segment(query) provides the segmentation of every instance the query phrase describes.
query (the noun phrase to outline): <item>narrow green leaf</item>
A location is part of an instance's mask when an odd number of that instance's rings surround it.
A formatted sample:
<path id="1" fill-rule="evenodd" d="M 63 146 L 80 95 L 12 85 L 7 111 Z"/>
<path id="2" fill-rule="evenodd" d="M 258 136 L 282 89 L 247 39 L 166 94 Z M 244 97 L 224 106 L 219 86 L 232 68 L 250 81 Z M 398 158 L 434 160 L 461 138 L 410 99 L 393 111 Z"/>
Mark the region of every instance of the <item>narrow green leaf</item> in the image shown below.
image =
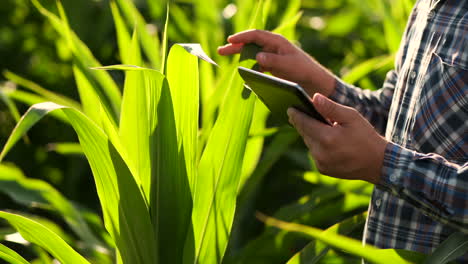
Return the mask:
<path id="1" fill-rule="evenodd" d="M 369 74 L 381 68 L 386 67 L 393 65 L 394 59 L 394 55 L 385 55 L 383 56 L 375 57 L 361 63 L 356 66 L 350 71 L 345 75 L 342 78 L 345 82 L 350 83 L 355 83 L 359 80 L 365 77 Z"/>
<path id="2" fill-rule="evenodd" d="M 37 105 L 36 109 L 33 111 L 28 110 L 14 129 L 11 135 L 8 139 L 0 155 L 0 163 L 5 156 L 22 136 L 36 123 L 46 115 L 50 111 L 47 107 L 47 103 L 43 104 Z"/>
<path id="3" fill-rule="evenodd" d="M 164 8 L 168 2 L 168 0 L 153 1 L 149 0 L 147 3 L 150 10 L 151 16 L 152 14 L 153 19 L 160 19 L 164 14 Z"/>
<path id="4" fill-rule="evenodd" d="M 150 99 L 148 96 L 144 81 L 144 71 L 127 69 L 139 69 L 139 67 L 127 66 L 120 66 L 119 68 L 127 70 L 126 74 L 122 104 L 122 112 L 120 118 L 120 122 L 119 133 L 122 144 L 128 157 L 129 164 L 137 182 L 142 188 L 146 201 L 149 202 L 151 178 L 151 162 L 149 142 L 150 134 L 148 108 L 148 103 Z M 128 54 L 130 62 L 135 65 L 141 65 L 142 61 L 138 41 L 136 30 L 133 36 L 131 47 Z"/>
<path id="5" fill-rule="evenodd" d="M 131 45 L 131 39 L 129 31 L 128 31 L 125 23 L 115 2 L 115 0 L 114 0 L 110 2 L 110 4 L 112 13 L 115 27 L 117 36 L 117 40 L 119 48 L 119 52 L 121 61 L 124 64 L 131 64 L 128 57 L 128 53 L 130 49 Z"/>
<path id="6" fill-rule="evenodd" d="M 8 90 L 9 89 L 1 86 L 0 87 L 0 100 L 4 102 L 6 105 L 9 111 L 13 117 L 16 122 L 20 122 L 19 121 L 21 117 L 19 113 L 19 111 L 16 105 L 12 99 L 8 96 L 7 95 L 4 90 Z M 25 135 L 23 137 L 25 143 L 29 144 L 30 142 L 29 136 Z"/>
<path id="7" fill-rule="evenodd" d="M 142 15 L 135 6 L 133 2 L 129 0 L 115 0 L 120 8 L 125 19 L 127 23 L 131 28 L 135 28 L 140 40 L 142 48 L 143 49 L 151 64 L 152 68 L 163 70 L 158 68 L 161 64 L 160 43 L 158 37 L 157 29 L 153 24 L 152 26 L 147 24 Z M 149 32 L 148 28 L 154 29 L 154 32 Z"/>
<path id="8" fill-rule="evenodd" d="M 12 264 L 29 264 L 29 262 L 27 261 L 17 253 L 9 248 L 5 246 L 2 244 L 0 244 L 0 258 Z"/>
<path id="9" fill-rule="evenodd" d="M 255 190 L 259 187 L 265 176 L 274 164 L 281 156 L 290 146 L 294 142 L 297 140 L 298 136 L 297 132 L 287 129 L 285 129 L 277 133 L 270 144 L 266 149 L 263 158 L 253 172 L 251 177 L 244 179 L 245 185 L 241 183 L 241 192 L 239 196 L 239 207 L 244 207 L 245 203 L 254 198 Z"/>
<path id="10" fill-rule="evenodd" d="M 460 232 L 455 232 L 447 238 L 444 242 L 439 245 L 436 249 L 426 260 L 423 264 L 443 264 L 448 262 L 453 261 L 462 256 L 468 251 L 468 235 Z"/>
<path id="11" fill-rule="evenodd" d="M 46 89 L 33 82 L 23 78 L 9 71 L 5 71 L 4 76 L 11 81 L 27 89 L 36 93 L 44 98 L 48 101 L 51 101 L 60 104 L 78 109 L 82 106 L 77 102 L 73 100 L 62 95 L 57 94 Z"/>
<path id="12" fill-rule="evenodd" d="M 312 227 L 281 221 L 258 213 L 257 216 L 260 220 L 264 221 L 267 225 L 274 226 L 281 229 L 301 234 L 307 237 L 313 238 L 331 246 L 345 251 L 349 253 L 363 258 L 377 264 L 396 263 L 410 263 L 394 250 L 389 250 L 381 251 L 374 247 L 367 245 L 363 246 L 361 241 L 355 240 L 344 236 L 323 231 Z M 425 256 L 420 256 L 419 261 L 423 260 Z"/>
<path id="13" fill-rule="evenodd" d="M 85 114 L 97 124 L 101 124 L 100 108 L 101 110 L 101 102 L 98 95 L 93 87 L 93 85 L 86 76 L 80 68 L 74 65 L 73 68 L 74 75 L 82 105 L 83 111 Z"/>
<path id="14" fill-rule="evenodd" d="M 193 240 L 189 237 L 185 244 L 184 263 L 220 263 L 226 248 L 235 210 L 237 192 L 241 174 L 242 163 L 253 114 L 255 97 L 243 88 L 242 81 L 237 75 L 237 71 L 234 71 L 227 96 L 229 100 L 225 102 L 225 107 L 222 108 L 202 156 L 198 170 L 198 175 L 195 181 L 193 193 L 194 204 L 192 218 Z"/>
<path id="15" fill-rule="evenodd" d="M 71 203 L 49 184 L 43 181 L 35 179 L 29 179 L 24 176 L 21 171 L 12 167 L 0 164 L 0 192 L 7 194 L 9 196 L 15 201 L 26 206 L 33 207 L 40 207 L 46 209 L 55 211 L 62 217 L 75 233 L 78 236 L 88 245 L 92 247 L 100 246 L 101 247 L 105 247 L 95 236 L 82 217 L 78 210 Z"/>
<path id="16" fill-rule="evenodd" d="M 133 65 L 109 65 L 111 66 L 95 67 L 94 67 L 90 69 L 99 70 L 115 70 L 132 71 L 145 71 L 149 70 L 156 71 L 156 70 L 139 66 Z M 141 59 L 140 62 L 138 63 L 141 63 Z"/>
<path id="17" fill-rule="evenodd" d="M 81 145 L 77 143 L 51 143 L 47 145 L 47 150 L 49 151 L 53 151 L 63 155 L 84 155 Z"/>
<path id="18" fill-rule="evenodd" d="M 167 64 L 167 77 L 168 85 L 163 85 L 158 110 L 158 123 L 154 139 L 156 148 L 155 160 L 158 165 L 155 169 L 155 177 L 152 192 L 153 196 L 151 202 L 152 215 L 156 216 L 155 227 L 158 231 L 161 255 L 161 262 L 170 262 L 181 263 L 183 256 L 183 248 L 191 218 L 192 202 L 190 191 L 197 174 L 197 154 L 199 103 L 199 90 L 198 59 L 179 45 L 173 45 L 169 53 Z"/>
<path id="19" fill-rule="evenodd" d="M 30 106 L 31 106 L 38 103 L 42 103 L 47 101 L 46 99 L 38 95 L 31 93 L 19 90 L 13 89 L 3 89 L 2 92 L 7 97 Z M 65 123 L 68 123 L 68 120 L 65 115 L 61 112 L 54 112 L 50 115 Z"/>
<path id="20" fill-rule="evenodd" d="M 166 72 L 166 59 L 167 55 L 168 37 L 168 28 L 170 16 L 169 15 L 170 10 L 169 9 L 169 3 L 167 3 L 167 7 L 165 23 L 164 28 L 162 43 L 162 50 L 161 52 L 162 56 L 161 70 L 162 72 Z"/>
<path id="21" fill-rule="evenodd" d="M 255 168 L 251 175 L 243 174 L 239 186 L 239 190 L 240 192 L 237 199 L 237 207 L 239 208 L 236 212 L 234 224 L 230 240 L 230 246 L 235 247 L 240 247 L 242 242 L 241 239 L 243 233 L 242 232 L 246 222 L 249 222 L 254 212 L 254 204 L 256 201 L 259 194 L 258 190 L 261 189 L 262 183 L 264 178 L 278 160 L 290 146 L 294 142 L 297 140 L 298 136 L 297 132 L 291 129 L 286 130 L 282 130 L 275 134 L 271 142 L 264 151 L 261 159 Z M 249 154 L 250 153 L 246 152 L 246 160 Z M 244 159 L 244 167 L 246 163 Z"/>
<path id="22" fill-rule="evenodd" d="M 74 250 L 57 235 L 44 226 L 36 222 L 22 216 L 0 211 L 0 217 L 6 220 L 17 229 L 26 240 L 43 248 L 56 258 L 62 263 L 90 263 Z"/>
<path id="23" fill-rule="evenodd" d="M 305 247 L 299 252 L 292 257 L 286 264 L 296 264 L 307 263 L 309 264 L 318 263 L 327 252 L 331 248 L 318 241 L 312 241 Z M 342 235 L 347 235 L 349 234 L 359 227 L 362 227 L 365 223 L 367 212 L 348 218 L 341 222 L 336 224 L 322 232 L 326 233 L 330 233 Z"/>
<path id="24" fill-rule="evenodd" d="M 92 87 L 95 89 L 101 100 L 101 104 L 110 115 L 115 124 L 120 112 L 121 98 L 121 94 L 119 88 L 111 77 L 107 72 L 90 70 L 89 67 L 101 67 L 100 63 L 95 58 L 89 49 L 70 28 L 66 20 L 65 13 L 61 4 L 57 1 L 57 6 L 64 21 L 43 7 L 38 0 L 31 0 L 33 4 L 48 20 L 60 36 L 67 41 L 69 50 L 72 52 L 75 65 L 80 68 L 83 73 L 93 85 Z"/>
<path id="25" fill-rule="evenodd" d="M 121 155 L 105 134 L 99 127 L 77 110 L 48 102 L 32 106 L 17 125 L 9 139 L 2 153 L 4 155 L 27 130 L 49 112 L 59 109 L 65 113 L 78 136 L 84 152 L 89 162 L 95 178 L 95 182 L 102 208 L 106 228 L 112 237 L 119 251 L 119 255 L 124 263 L 157 263 L 157 246 L 146 201 L 141 193 L 139 188 Z"/>

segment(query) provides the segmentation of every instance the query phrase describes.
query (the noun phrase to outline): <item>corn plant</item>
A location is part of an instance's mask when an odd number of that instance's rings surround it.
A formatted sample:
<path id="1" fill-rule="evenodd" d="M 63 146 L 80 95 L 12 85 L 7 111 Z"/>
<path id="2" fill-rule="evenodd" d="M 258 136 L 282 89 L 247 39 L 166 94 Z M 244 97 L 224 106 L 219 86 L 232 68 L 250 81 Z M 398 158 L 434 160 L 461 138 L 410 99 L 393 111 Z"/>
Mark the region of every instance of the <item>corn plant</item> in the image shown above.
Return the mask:
<path id="1" fill-rule="evenodd" d="M 132 38 L 128 34 L 115 3 L 112 4 L 118 33 L 122 60 L 125 65 L 101 67 L 90 52 L 69 27 L 63 8 L 58 4 L 60 18 L 44 9 L 36 0 L 32 1 L 67 42 L 74 59 L 74 72 L 83 105 L 78 107 L 69 100 L 58 101 L 42 90 L 38 92 L 53 101 L 33 105 L 18 123 L 0 155 L 1 160 L 22 135 L 45 115 L 54 113 L 73 127 L 77 134 L 83 151 L 91 165 L 104 218 L 104 224 L 116 248 L 117 263 L 219 263 L 226 248 L 235 210 L 236 198 L 242 171 L 244 154 L 254 111 L 255 97 L 244 93 L 241 80 L 231 68 L 226 68 L 224 89 L 215 121 L 204 139 L 202 148 L 198 145 L 199 81 L 197 58 L 188 52 L 200 55 L 202 51 L 195 45 L 174 45 L 166 58 L 164 54 L 160 60 L 148 48 L 156 39 L 143 31 L 140 19 L 130 1 L 117 1 L 120 10 L 128 16 L 136 16 L 137 24 Z M 36 221 L 14 214 L 1 211 L 0 216 L 10 222 L 25 239 L 45 249 L 62 263 L 88 263 L 86 259 L 69 246 L 62 238 Z M 117 85 L 107 72 L 109 70 L 124 70 L 126 74 L 123 97 Z M 144 50 L 153 67 L 157 66 L 161 71 L 145 67 L 140 48 Z M 262 5 L 258 4 L 253 14 L 259 18 L 252 20 L 261 22 Z M 161 53 L 165 54 L 166 40 L 164 38 Z"/>

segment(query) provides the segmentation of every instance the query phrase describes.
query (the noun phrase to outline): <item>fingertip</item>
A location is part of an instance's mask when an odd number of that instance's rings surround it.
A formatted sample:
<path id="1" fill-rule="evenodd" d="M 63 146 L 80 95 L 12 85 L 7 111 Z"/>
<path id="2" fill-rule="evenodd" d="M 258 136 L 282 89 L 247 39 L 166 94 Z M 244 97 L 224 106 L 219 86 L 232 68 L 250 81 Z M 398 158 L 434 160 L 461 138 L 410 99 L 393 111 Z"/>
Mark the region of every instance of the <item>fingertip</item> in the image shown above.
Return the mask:
<path id="1" fill-rule="evenodd" d="M 260 64 L 264 64 L 266 61 L 266 54 L 264 52 L 260 52 L 256 55 L 256 59 Z"/>
<path id="2" fill-rule="evenodd" d="M 313 96 L 312 101 L 314 105 L 319 107 L 323 105 L 326 99 L 323 95 L 319 93 L 315 93 Z"/>
<path id="3" fill-rule="evenodd" d="M 297 112 L 294 108 L 290 107 L 287 109 L 287 114 L 290 118 Z"/>
<path id="4" fill-rule="evenodd" d="M 227 41 L 230 43 L 234 44 L 239 43 L 239 42 L 238 38 L 239 34 L 240 33 L 235 34 L 228 36 Z"/>

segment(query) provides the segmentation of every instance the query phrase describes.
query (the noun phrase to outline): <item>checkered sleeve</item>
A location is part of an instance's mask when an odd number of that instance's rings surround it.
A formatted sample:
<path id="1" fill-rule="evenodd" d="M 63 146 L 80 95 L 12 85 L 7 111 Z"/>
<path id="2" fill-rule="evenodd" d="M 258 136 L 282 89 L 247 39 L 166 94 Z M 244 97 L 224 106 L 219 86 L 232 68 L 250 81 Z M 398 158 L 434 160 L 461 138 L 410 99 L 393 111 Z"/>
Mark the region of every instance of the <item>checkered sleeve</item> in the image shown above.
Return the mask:
<path id="1" fill-rule="evenodd" d="M 388 72 L 383 87 L 377 91 L 363 90 L 352 85 L 347 84 L 340 79 L 336 77 L 336 84 L 334 93 L 329 98 L 338 103 L 352 107 L 359 111 L 376 129 L 379 133 L 383 134 L 386 128 L 388 114 L 392 100 L 394 90 L 398 76 L 396 71 L 394 70 Z"/>
<path id="2" fill-rule="evenodd" d="M 434 154 L 422 154 L 405 148 L 393 143 L 389 143 L 386 148 L 381 178 L 379 185 L 404 199 L 420 209 L 424 214 L 433 218 L 443 223 L 463 230 L 468 231 L 468 200 L 465 195 L 468 193 L 468 162 L 461 164 L 451 163 L 441 156 Z"/>

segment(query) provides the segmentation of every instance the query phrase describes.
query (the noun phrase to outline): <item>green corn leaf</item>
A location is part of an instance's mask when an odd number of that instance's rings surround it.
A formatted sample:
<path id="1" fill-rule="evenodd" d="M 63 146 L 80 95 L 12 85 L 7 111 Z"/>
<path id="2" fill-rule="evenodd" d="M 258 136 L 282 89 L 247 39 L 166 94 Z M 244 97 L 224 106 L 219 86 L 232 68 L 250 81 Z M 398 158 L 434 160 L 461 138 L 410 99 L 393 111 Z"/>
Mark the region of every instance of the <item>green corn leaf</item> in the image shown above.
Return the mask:
<path id="1" fill-rule="evenodd" d="M 19 121 L 21 117 L 19 113 L 19 111 L 16 105 L 12 99 L 5 93 L 5 89 L 6 90 L 10 89 L 0 86 L 0 100 L 4 102 L 8 109 L 11 114 L 16 122 L 20 122 Z M 23 138 L 25 142 L 25 143 L 29 144 L 30 142 L 29 137 L 26 135 L 24 135 Z"/>
<path id="2" fill-rule="evenodd" d="M 65 221 L 75 233 L 78 236 L 88 245 L 92 247 L 98 246 L 105 247 L 94 235 L 86 223 L 77 209 L 71 203 L 49 184 L 43 181 L 35 179 L 29 179 L 24 176 L 21 171 L 13 167 L 0 164 L 0 192 L 7 194 L 9 196 L 15 201 L 26 206 L 33 207 L 39 207 L 50 210 L 56 211 L 59 215 L 63 217 Z"/>
<path id="3" fill-rule="evenodd" d="M 255 100 L 254 95 L 249 93 L 244 90 L 241 80 L 234 71 L 227 96 L 229 99 L 221 111 L 202 155 L 198 170 L 198 175 L 195 181 L 193 193 L 194 204 L 192 216 L 193 240 L 189 237 L 185 246 L 184 259 L 185 263 L 216 263 L 220 262 L 225 250 L 234 215 L 237 192 L 240 179 L 242 163 L 253 113 Z"/>
<path id="4" fill-rule="evenodd" d="M 0 244 L 0 258 L 12 264 L 29 264 L 29 262 L 27 261 L 17 253 L 9 248 L 5 246 L 2 244 Z"/>
<path id="5" fill-rule="evenodd" d="M 317 188 L 309 195 L 303 197 L 294 203 L 281 208 L 275 213 L 274 217 L 286 221 L 292 221 L 313 226 L 322 225 L 327 225 L 331 222 L 333 223 L 347 215 L 354 214 L 358 211 L 364 212 L 367 209 L 369 201 L 369 197 L 364 195 L 344 194 L 342 192 L 330 187 Z M 290 258 L 290 254 L 291 250 L 297 250 L 295 242 L 298 240 L 297 235 L 293 234 L 287 235 L 286 231 L 275 229 L 268 226 L 263 233 L 253 240 L 249 241 L 243 249 L 237 262 L 240 263 L 266 263 L 270 260 L 275 259 L 280 259 L 285 261 Z"/>
<path id="6" fill-rule="evenodd" d="M 43 97 L 45 100 L 55 102 L 55 103 L 78 109 L 82 106 L 77 102 L 73 100 L 62 95 L 57 94 L 46 89 L 33 82 L 23 78 L 20 76 L 13 73 L 9 71 L 5 71 L 4 76 L 11 81 Z"/>
<path id="7" fill-rule="evenodd" d="M 298 22 L 301 18 L 303 14 L 302 12 L 296 12 L 294 17 L 288 18 L 286 20 L 286 16 L 285 18 L 281 24 L 276 28 L 272 31 L 275 33 L 283 35 L 286 38 L 290 40 L 295 40 L 296 38 L 295 32 L 295 28 Z"/>
<path id="8" fill-rule="evenodd" d="M 308 264 L 318 263 L 322 258 L 328 252 L 330 248 L 321 242 L 317 241 L 312 241 L 305 247 L 299 252 L 292 257 L 286 264 L 291 264 L 310 263 Z M 347 235 L 349 234 L 358 228 L 363 226 L 365 222 L 366 218 L 367 212 L 348 218 L 341 222 L 336 224 L 329 228 L 323 231 L 325 233 L 329 233 L 343 235 Z"/>
<path id="9" fill-rule="evenodd" d="M 248 142 L 246 147 L 246 151 L 242 168 L 242 174 L 239 186 L 240 189 L 245 182 L 252 174 L 255 170 L 257 166 L 260 159 L 262 153 L 264 142 L 264 137 L 260 136 L 254 137 L 249 137 Z M 269 111 L 264 104 L 260 103 L 256 103 L 254 111 L 253 119 L 250 131 L 252 131 L 249 134 L 256 131 L 260 131 L 265 129 L 266 122 L 269 115 Z"/>
<path id="10" fill-rule="evenodd" d="M 164 8 L 168 2 L 168 0 L 164 0 L 156 1 L 148 0 L 147 2 L 151 15 L 153 19 L 160 19 L 164 14 Z"/>
<path id="11" fill-rule="evenodd" d="M 19 90 L 13 89 L 3 89 L 2 92 L 7 97 L 12 99 L 30 106 L 39 103 L 45 102 L 48 101 L 44 98 L 38 95 L 31 93 Z M 65 115 L 61 112 L 54 112 L 50 114 L 52 115 L 51 116 L 65 123 L 68 123 L 68 120 Z"/>
<path id="12" fill-rule="evenodd" d="M 241 182 L 240 188 L 242 189 L 241 193 L 239 196 L 239 206 L 243 207 L 244 203 L 251 199 L 254 191 L 261 183 L 266 174 L 267 174 L 274 164 L 285 152 L 291 145 L 291 144 L 297 140 L 298 136 L 297 132 L 288 128 L 284 128 L 277 132 L 274 136 L 271 143 L 267 146 L 262 158 L 251 174 L 253 175 L 249 178 L 244 178 Z M 244 183 L 249 185 L 247 187 Z"/>
<path id="13" fill-rule="evenodd" d="M 149 201 L 151 176 L 149 137 L 150 133 L 148 107 L 149 97 L 147 89 L 144 82 L 144 72 L 140 70 L 127 70 L 130 69 L 141 69 L 138 67 L 125 66 L 120 66 L 120 69 L 126 69 L 126 76 L 124 88 L 124 93 L 122 103 L 122 111 L 120 119 L 120 123 L 119 132 L 121 141 L 127 155 L 130 167 L 138 183 L 142 188 L 146 201 Z M 129 52 L 129 59 L 132 64 L 137 65 L 141 65 L 142 61 L 138 43 L 137 34 L 135 30 L 132 42 Z"/>
<path id="14" fill-rule="evenodd" d="M 191 186 L 196 176 L 196 159 L 198 135 L 199 111 L 199 70 L 197 57 L 201 54 L 194 52 L 194 48 L 190 54 L 187 51 L 188 44 L 184 45 L 174 45 L 171 49 L 168 60 L 167 76 L 171 91 L 171 95 L 173 102 L 177 131 L 178 142 L 179 148 L 183 150 L 184 154 L 187 171 L 187 176 Z M 181 68 L 180 65 L 186 65 Z"/>
<path id="15" fill-rule="evenodd" d="M 131 64 L 128 57 L 128 53 L 131 47 L 131 37 L 126 25 L 116 4 L 115 1 L 111 1 L 110 4 L 114 22 L 117 36 L 117 42 L 119 47 L 119 51 L 121 62 L 124 64 Z"/>
<path id="16" fill-rule="evenodd" d="M 4 102 L 10 112 L 15 120 L 18 122 L 20 119 L 20 115 L 18 110 L 16 106 L 12 100 L 5 94 L 4 90 L 5 90 L 8 88 L 0 87 L 0 100 Z"/>
<path id="17" fill-rule="evenodd" d="M 323 231 L 315 228 L 293 223 L 284 222 L 258 213 L 257 217 L 268 225 L 292 232 L 301 234 L 307 237 L 313 238 L 326 244 L 345 251 L 349 253 L 363 258 L 373 263 L 381 264 L 390 263 L 410 263 L 401 252 L 393 250 L 384 250 L 382 251 L 369 245 L 363 246 L 361 241 L 355 240 L 344 236 Z M 415 254 L 410 254 L 411 260 L 412 261 L 416 258 L 421 262 L 426 256 Z"/>
<path id="18" fill-rule="evenodd" d="M 124 17 L 128 24 L 131 28 L 135 28 L 140 40 L 142 48 L 143 49 L 153 68 L 158 69 L 161 64 L 160 43 L 158 37 L 157 32 L 149 32 L 147 29 L 147 24 L 143 17 L 136 7 L 132 1 L 128 0 L 116 0 L 117 4 L 121 10 Z"/>
<path id="19" fill-rule="evenodd" d="M 448 262 L 453 261 L 462 256 L 468 251 L 468 235 L 464 234 L 460 232 L 456 232 L 447 238 L 444 242 L 439 245 L 436 249 L 426 260 L 423 264 L 443 264 Z"/>
<path id="20" fill-rule="evenodd" d="M 192 19 L 184 10 L 180 5 L 171 2 L 170 7 L 170 14 L 172 23 L 170 24 L 172 25 L 169 29 L 169 37 L 174 41 L 184 41 L 185 39 L 189 39 L 193 32 Z M 175 30 L 179 30 L 175 32 Z"/>
<path id="21" fill-rule="evenodd" d="M 93 85 L 80 68 L 74 65 L 73 68 L 74 75 L 82 105 L 83 111 L 86 115 L 96 123 L 100 125 L 102 116 L 101 118 L 100 112 L 101 108 L 101 102 L 98 95 L 94 89 Z"/>
<path id="22" fill-rule="evenodd" d="M 75 64 L 84 74 L 93 85 L 96 93 L 100 97 L 102 105 L 112 118 L 114 124 L 116 122 L 120 112 L 121 98 L 121 94 L 119 88 L 107 72 L 90 70 L 89 67 L 97 67 L 102 66 L 94 57 L 88 48 L 69 27 L 63 9 L 59 1 L 57 5 L 63 20 L 43 7 L 38 0 L 31 0 L 34 5 L 48 20 L 60 36 L 68 42 L 68 49 L 72 52 Z"/>
<path id="23" fill-rule="evenodd" d="M 391 15 L 392 7 L 390 2 L 382 1 L 377 1 L 379 11 L 382 15 L 384 28 L 384 34 L 388 49 L 393 53 L 397 52 L 399 47 L 401 38 L 403 34 L 404 27 L 400 26 L 400 25 L 395 17 Z"/>
<path id="24" fill-rule="evenodd" d="M 316 171 L 307 172 L 303 175 L 303 179 L 308 182 L 314 184 L 331 187 L 344 193 L 353 193 L 370 197 L 374 186 L 364 181 L 346 181 L 328 176 L 323 175 Z"/>
<path id="25" fill-rule="evenodd" d="M 145 71 L 149 70 L 151 71 L 155 71 L 154 69 L 148 68 L 143 67 L 134 65 L 109 65 L 111 66 L 94 67 L 90 69 L 99 70 L 113 70 L 132 71 Z"/>
<path id="26" fill-rule="evenodd" d="M 119 251 L 119 255 L 124 263 L 155 263 L 157 259 L 157 247 L 148 208 L 139 188 L 126 164 L 119 153 L 104 132 L 99 127 L 77 110 L 48 102 L 32 106 L 17 125 L 8 140 L 2 152 L 2 157 L 17 142 L 18 138 L 49 112 L 60 109 L 67 117 L 77 133 L 84 152 L 90 164 L 94 176 L 99 198 L 101 203 L 106 228 L 112 237 Z"/>
<path id="27" fill-rule="evenodd" d="M 0 217 L 6 220 L 17 229 L 26 240 L 43 248 L 56 258 L 62 263 L 90 263 L 85 258 L 80 255 L 67 244 L 63 239 L 46 227 L 34 221 L 19 215 L 9 213 L 0 211 Z"/>
<path id="28" fill-rule="evenodd" d="M 240 192 L 238 196 L 237 203 L 238 210 L 236 212 L 234 224 L 230 239 L 230 247 L 240 247 L 242 242 L 241 243 L 242 230 L 246 227 L 245 223 L 250 220 L 254 212 L 254 204 L 258 195 L 258 191 L 262 183 L 264 178 L 278 160 L 290 146 L 294 142 L 297 140 L 298 136 L 297 132 L 291 129 L 281 130 L 275 134 L 271 142 L 264 151 L 261 159 L 258 163 L 251 175 L 243 175 L 239 187 Z M 249 154 L 246 151 L 246 160 Z"/>
<path id="29" fill-rule="evenodd" d="M 47 150 L 49 151 L 53 151 L 62 155 L 84 155 L 81 145 L 77 143 L 51 143 L 47 145 Z"/>
<path id="30" fill-rule="evenodd" d="M 394 60 L 394 55 L 386 55 L 377 57 L 368 60 L 359 64 L 341 78 L 346 82 L 352 84 L 365 77 L 369 74 L 375 71 L 384 67 L 392 67 Z"/>
<path id="31" fill-rule="evenodd" d="M 8 139 L 0 154 L 0 163 L 5 156 L 16 143 L 30 128 L 47 114 L 50 111 L 46 108 L 39 107 L 34 111 L 29 111 L 22 117 L 20 121 L 14 129 L 11 135 Z"/>
<path id="32" fill-rule="evenodd" d="M 162 72 L 166 72 L 166 61 L 168 45 L 168 28 L 170 16 L 169 15 L 170 10 L 169 9 L 169 4 L 167 4 L 167 8 L 166 17 L 164 28 L 162 43 L 162 49 L 161 53 L 162 55 L 161 70 Z"/>
<path id="33" fill-rule="evenodd" d="M 160 262 L 182 262 L 183 252 L 182 246 L 185 241 L 191 217 L 192 202 L 190 188 L 196 177 L 199 104 L 199 91 L 198 58 L 189 53 L 180 45 L 173 45 L 169 53 L 166 69 L 168 83 L 163 84 L 157 111 L 158 122 L 153 139 L 155 148 L 154 162 L 159 165 L 156 166 L 153 181 L 151 204 L 152 215 L 157 219 L 153 221 L 159 237 L 161 255 Z"/>

